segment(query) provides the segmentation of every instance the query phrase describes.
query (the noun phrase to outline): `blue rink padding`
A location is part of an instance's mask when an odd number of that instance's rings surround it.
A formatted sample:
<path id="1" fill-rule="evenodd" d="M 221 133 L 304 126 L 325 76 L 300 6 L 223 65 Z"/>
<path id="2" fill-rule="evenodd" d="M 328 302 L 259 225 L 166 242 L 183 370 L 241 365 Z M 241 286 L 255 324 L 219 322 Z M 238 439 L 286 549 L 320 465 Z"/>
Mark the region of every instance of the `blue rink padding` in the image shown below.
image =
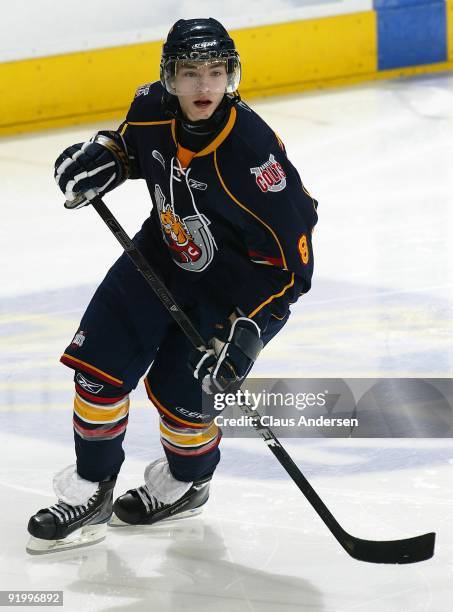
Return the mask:
<path id="1" fill-rule="evenodd" d="M 445 3 L 445 0 L 374 0 L 373 5 L 375 10 L 389 9 L 394 8 L 402 8 L 409 7 L 431 5 L 429 4 Z"/>
<path id="2" fill-rule="evenodd" d="M 448 57 L 447 44 L 447 5 L 445 0 L 374 0 L 374 8 L 377 14 L 378 70 L 385 70 L 447 61 Z"/>

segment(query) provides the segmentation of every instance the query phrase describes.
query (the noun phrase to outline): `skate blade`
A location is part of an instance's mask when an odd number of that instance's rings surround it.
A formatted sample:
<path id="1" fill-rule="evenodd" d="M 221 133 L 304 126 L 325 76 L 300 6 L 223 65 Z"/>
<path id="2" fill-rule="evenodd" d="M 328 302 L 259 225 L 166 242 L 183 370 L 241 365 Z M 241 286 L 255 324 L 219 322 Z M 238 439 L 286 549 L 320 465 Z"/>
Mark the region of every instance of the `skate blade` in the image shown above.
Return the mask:
<path id="1" fill-rule="evenodd" d="M 58 540 L 47 540 L 38 538 L 31 536 L 26 547 L 26 552 L 32 555 L 46 554 L 88 546 L 98 543 L 104 540 L 107 532 L 107 524 L 103 523 L 96 525 L 87 525 L 75 531 L 66 538 Z"/>
<path id="2" fill-rule="evenodd" d="M 111 527 L 135 527 L 140 528 L 149 527 L 149 528 L 161 525 L 161 524 L 171 522 L 177 521 L 181 519 L 187 518 L 201 514 L 204 508 L 199 507 L 181 513 L 176 515 L 165 518 L 150 524 L 145 524 L 141 523 L 137 524 L 132 524 L 125 522 L 120 519 L 113 513 L 111 518 L 108 524 Z"/>

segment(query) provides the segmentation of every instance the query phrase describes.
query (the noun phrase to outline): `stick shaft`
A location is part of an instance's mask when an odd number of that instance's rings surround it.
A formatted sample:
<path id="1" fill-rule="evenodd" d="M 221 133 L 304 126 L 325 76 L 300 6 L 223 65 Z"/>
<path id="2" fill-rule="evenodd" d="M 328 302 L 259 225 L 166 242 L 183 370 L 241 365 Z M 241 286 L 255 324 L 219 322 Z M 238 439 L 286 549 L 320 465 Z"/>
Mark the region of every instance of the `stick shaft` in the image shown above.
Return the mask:
<path id="1" fill-rule="evenodd" d="M 176 303 L 172 295 L 152 269 L 149 263 L 136 246 L 100 197 L 95 197 L 91 203 L 148 283 L 186 335 L 189 340 L 195 347 L 207 346 L 203 339 L 189 319 Z M 271 451 L 330 529 L 335 528 L 341 528 L 338 523 L 276 437 L 270 429 L 262 424 L 259 413 L 248 406 L 241 406 L 243 412 L 248 416 L 252 417 L 255 430 L 266 443 Z"/>
<path id="2" fill-rule="evenodd" d="M 406 540 L 386 541 L 373 541 L 356 538 L 347 533 L 341 526 L 297 466 L 271 430 L 263 425 L 260 414 L 247 405 L 240 404 L 240 408 L 246 416 L 252 417 L 254 429 L 265 442 L 273 454 L 309 502 L 333 535 L 350 556 L 364 561 L 382 563 L 408 563 L 427 559 L 431 557 L 434 551 L 434 534 L 427 534 Z M 91 198 L 91 204 L 104 221 L 135 265 L 194 347 L 199 348 L 205 347 L 206 343 L 185 313 L 179 307 L 171 294 L 153 270 L 148 262 L 99 196 Z"/>
<path id="3" fill-rule="evenodd" d="M 200 348 L 205 346 L 203 339 L 190 320 L 180 308 L 173 297 L 164 284 L 151 267 L 149 263 L 100 197 L 96 196 L 91 202 L 92 205 L 109 228 L 123 248 L 126 253 L 135 265 L 138 271 L 142 274 L 157 296 L 185 334 L 194 347 Z"/>

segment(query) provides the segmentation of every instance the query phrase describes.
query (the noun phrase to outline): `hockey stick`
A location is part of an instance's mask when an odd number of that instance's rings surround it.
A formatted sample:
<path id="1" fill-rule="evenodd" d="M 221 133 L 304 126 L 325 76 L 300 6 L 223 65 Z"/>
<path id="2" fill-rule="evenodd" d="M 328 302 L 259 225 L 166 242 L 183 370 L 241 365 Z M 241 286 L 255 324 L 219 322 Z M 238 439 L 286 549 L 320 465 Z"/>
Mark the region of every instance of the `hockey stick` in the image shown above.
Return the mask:
<path id="1" fill-rule="evenodd" d="M 251 417 L 255 429 L 268 446 L 273 454 L 307 499 L 333 535 L 349 555 L 358 560 L 375 563 L 395 563 L 404 564 L 427 560 L 434 555 L 435 533 L 427 533 L 416 537 L 398 540 L 382 541 L 367 540 L 355 537 L 344 530 L 327 507 L 269 428 L 263 425 L 259 413 L 247 405 L 239 405 L 245 416 Z M 196 348 L 205 347 L 206 343 L 185 314 L 179 307 L 170 293 L 147 261 L 121 226 L 100 197 L 91 198 L 91 204 L 109 228 L 130 258 L 190 341 Z"/>

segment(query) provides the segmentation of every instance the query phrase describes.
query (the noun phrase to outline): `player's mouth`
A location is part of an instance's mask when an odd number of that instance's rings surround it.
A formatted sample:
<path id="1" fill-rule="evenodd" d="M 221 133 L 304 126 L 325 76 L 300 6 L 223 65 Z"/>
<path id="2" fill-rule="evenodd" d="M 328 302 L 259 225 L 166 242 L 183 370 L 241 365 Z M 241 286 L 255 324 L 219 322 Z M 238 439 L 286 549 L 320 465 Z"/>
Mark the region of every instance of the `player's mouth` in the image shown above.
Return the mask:
<path id="1" fill-rule="evenodd" d="M 212 103 L 212 101 L 208 99 L 198 99 L 200 100 L 195 100 L 194 103 L 195 106 L 200 109 L 205 109 L 209 108 Z"/>

